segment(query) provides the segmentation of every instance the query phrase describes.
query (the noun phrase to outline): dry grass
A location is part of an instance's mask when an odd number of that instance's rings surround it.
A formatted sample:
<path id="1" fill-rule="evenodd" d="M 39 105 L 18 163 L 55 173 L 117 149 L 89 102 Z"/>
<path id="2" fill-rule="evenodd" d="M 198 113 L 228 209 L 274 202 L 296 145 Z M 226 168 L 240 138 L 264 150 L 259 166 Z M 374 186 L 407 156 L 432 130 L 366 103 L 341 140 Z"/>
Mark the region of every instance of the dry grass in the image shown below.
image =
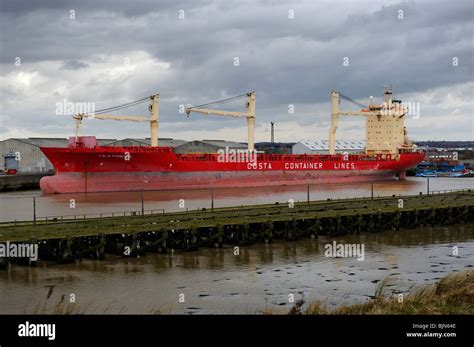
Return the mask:
<path id="1" fill-rule="evenodd" d="M 118 309 L 111 306 L 108 306 L 104 308 L 100 308 L 93 304 L 93 302 L 83 302 L 79 303 L 75 302 L 71 303 L 69 300 L 69 295 L 63 294 L 56 303 L 52 298 L 56 286 L 49 286 L 49 290 L 44 301 L 32 307 L 28 307 L 24 310 L 23 314 L 56 315 L 70 315 L 93 314 L 127 314 L 127 308 L 123 307 Z M 166 307 L 163 305 L 159 307 L 154 307 L 149 310 L 148 314 L 153 315 L 160 315 L 165 313 Z"/>
<path id="2" fill-rule="evenodd" d="M 108 307 L 100 312 L 91 303 L 84 302 L 80 304 L 76 302 L 71 303 L 69 299 L 69 295 L 63 293 L 55 305 L 54 302 L 51 298 L 52 298 L 54 291 L 55 287 L 54 285 L 50 287 L 46 297 L 43 303 L 39 303 L 30 309 L 29 307 L 25 309 L 24 314 L 41 314 L 64 315 L 92 314 L 106 314 L 110 312 L 110 308 Z M 125 313 L 125 308 L 121 308 L 117 313 Z"/>
<path id="3" fill-rule="evenodd" d="M 65 315 L 81 314 L 85 313 L 86 307 L 80 307 L 75 303 L 69 303 L 66 299 L 66 295 L 62 295 L 60 299 L 52 308 L 48 307 L 49 295 L 46 299 L 43 304 L 39 304 L 34 307 L 31 314 L 44 314 Z"/>
<path id="4" fill-rule="evenodd" d="M 435 284 L 419 287 L 403 298 L 403 302 L 399 302 L 397 297 L 393 297 L 385 298 L 383 294 L 385 286 L 388 280 L 383 280 L 376 290 L 375 298 L 368 302 L 349 306 L 342 306 L 334 309 L 330 309 L 321 302 L 314 302 L 310 304 L 305 313 L 308 314 L 339 314 L 343 315 L 352 314 L 454 314 L 474 314 L 474 270 L 451 274 L 442 279 Z"/>

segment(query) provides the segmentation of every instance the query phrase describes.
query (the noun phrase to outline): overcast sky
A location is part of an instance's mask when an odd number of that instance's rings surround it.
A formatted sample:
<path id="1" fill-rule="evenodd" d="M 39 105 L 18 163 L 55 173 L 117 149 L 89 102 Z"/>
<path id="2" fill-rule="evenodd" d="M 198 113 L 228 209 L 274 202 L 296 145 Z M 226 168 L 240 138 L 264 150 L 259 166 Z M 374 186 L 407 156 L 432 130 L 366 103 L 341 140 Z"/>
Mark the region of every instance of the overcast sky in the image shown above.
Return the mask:
<path id="1" fill-rule="evenodd" d="M 384 85 L 391 84 L 398 99 L 420 105 L 420 116 L 408 116 L 406 121 L 410 138 L 417 140 L 474 140 L 473 22 L 474 6 L 472 0 L 410 1 L 241 1 L 224 0 L 206 1 L 88 1 L 39 1 L 1 0 L 0 22 L 1 35 L 0 58 L 1 123 L 0 140 L 12 137 L 67 137 L 73 135 L 73 122 L 69 116 L 57 114 L 58 105 L 65 102 L 92 103 L 99 109 L 129 102 L 157 93 L 161 95 L 160 120 L 160 136 L 184 139 L 222 139 L 246 141 L 246 120 L 193 114 L 188 118 L 179 112 L 179 105 L 199 104 L 255 90 L 257 94 L 257 141 L 270 141 L 270 121 L 275 121 L 275 140 L 293 142 L 303 139 L 327 139 L 330 119 L 330 90 L 336 89 L 365 105 L 371 96 L 381 100 Z M 86 120 L 80 133 L 104 138 L 149 137 L 149 125 L 126 122 Z M 342 120 L 338 133 L 338 139 L 363 139 L 365 135 L 364 118 L 348 117 Z M 147 103 L 116 113 L 148 115 Z M 244 99 L 221 107 L 227 110 L 244 110 Z M 342 102 L 341 109 L 356 110 L 355 106 Z M 293 104 L 294 114 L 288 111 Z"/>

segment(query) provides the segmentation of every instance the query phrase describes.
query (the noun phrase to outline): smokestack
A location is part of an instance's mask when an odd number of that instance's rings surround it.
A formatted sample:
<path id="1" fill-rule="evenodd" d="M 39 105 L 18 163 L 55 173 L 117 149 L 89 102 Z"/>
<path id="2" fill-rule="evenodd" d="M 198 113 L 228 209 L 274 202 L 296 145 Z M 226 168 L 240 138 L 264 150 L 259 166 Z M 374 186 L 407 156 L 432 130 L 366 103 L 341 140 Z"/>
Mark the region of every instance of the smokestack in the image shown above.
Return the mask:
<path id="1" fill-rule="evenodd" d="M 274 141 L 274 122 L 271 122 L 271 142 L 273 145 Z"/>

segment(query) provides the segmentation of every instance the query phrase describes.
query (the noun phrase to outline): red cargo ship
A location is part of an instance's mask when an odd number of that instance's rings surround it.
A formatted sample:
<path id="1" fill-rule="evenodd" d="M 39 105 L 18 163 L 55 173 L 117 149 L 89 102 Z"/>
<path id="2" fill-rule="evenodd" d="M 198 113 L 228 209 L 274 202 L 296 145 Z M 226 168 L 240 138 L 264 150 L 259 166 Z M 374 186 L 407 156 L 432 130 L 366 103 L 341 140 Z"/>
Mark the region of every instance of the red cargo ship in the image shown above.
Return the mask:
<path id="1" fill-rule="evenodd" d="M 69 148 L 41 148 L 56 169 L 56 175 L 42 178 L 40 182 L 41 190 L 46 193 L 100 192 L 111 191 L 160 190 L 182 189 L 265 186 L 276 185 L 294 185 L 322 183 L 367 181 L 391 178 L 418 164 L 424 157 L 423 153 L 405 153 L 394 159 L 361 155 L 313 155 L 257 154 L 257 160 L 253 162 L 220 162 L 218 154 L 175 154 L 172 147 L 106 147 L 102 146 L 80 147 L 73 143 Z"/>
<path id="2" fill-rule="evenodd" d="M 212 154 L 177 154 L 172 147 L 157 147 L 158 96 L 151 97 L 151 119 L 152 147 L 116 147 L 98 146 L 95 137 L 71 137 L 68 148 L 40 148 L 56 169 L 56 175 L 41 178 L 40 189 L 45 193 L 61 193 L 158 190 L 296 185 L 324 183 L 370 181 L 392 178 L 397 175 L 403 179 L 406 170 L 415 166 L 424 159 L 424 153 L 414 151 L 405 136 L 403 117 L 406 111 L 400 108 L 399 102 L 391 99 L 391 91 L 386 91 L 384 106 L 369 106 L 368 109 L 353 113 L 339 111 L 339 92 L 333 92 L 332 124 L 330 134 L 329 155 L 311 154 L 271 154 L 255 153 L 253 146 L 253 127 L 255 119 L 255 93 L 248 93 L 247 113 L 228 112 L 199 108 L 188 108 L 188 112 L 200 112 L 204 113 L 247 117 L 249 128 L 249 148 L 246 154 L 242 153 L 234 155 Z M 335 131 L 339 115 L 357 114 L 367 116 L 367 129 L 365 154 L 334 154 Z M 118 116 L 100 116 L 104 119 L 124 119 Z M 74 116 L 80 122 L 84 115 Z"/>

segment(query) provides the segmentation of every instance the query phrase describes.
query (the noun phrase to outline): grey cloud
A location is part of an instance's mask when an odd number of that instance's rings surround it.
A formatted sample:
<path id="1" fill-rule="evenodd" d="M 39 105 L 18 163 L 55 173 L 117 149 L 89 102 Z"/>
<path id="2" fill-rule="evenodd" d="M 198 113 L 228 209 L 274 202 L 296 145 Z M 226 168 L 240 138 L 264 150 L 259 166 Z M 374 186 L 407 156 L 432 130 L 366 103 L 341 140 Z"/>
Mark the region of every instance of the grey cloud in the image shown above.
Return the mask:
<path id="1" fill-rule="evenodd" d="M 146 51 L 159 61 L 169 62 L 171 66 L 166 77 L 160 77 L 160 71 L 150 71 L 146 79 L 139 81 L 131 77 L 120 85 L 104 84 L 101 93 L 87 96 L 88 87 L 100 84 L 100 76 L 89 75 L 81 92 L 81 98 L 93 98 L 104 107 L 112 105 L 125 95 L 132 100 L 156 91 L 161 92 L 163 122 L 178 122 L 177 108 L 179 104 L 196 104 L 252 90 L 257 90 L 257 107 L 260 121 L 286 121 L 288 103 L 306 111 L 294 117 L 301 126 L 325 121 L 330 109 L 316 109 L 328 102 L 330 89 L 338 89 L 354 98 L 367 99 L 370 94 L 380 98 L 382 84 L 392 83 L 397 93 L 419 93 L 433 88 L 458 85 L 473 80 L 473 31 L 472 27 L 473 5 L 471 1 L 414 1 L 406 2 L 384 1 L 377 3 L 366 1 L 319 2 L 309 1 L 77 1 L 50 1 L 34 2 L 1 0 L 0 27 L 3 33 L 0 57 L 3 75 L 16 71 L 13 62 L 14 57 L 20 56 L 25 65 L 46 61 L 59 61 L 64 71 L 80 68 L 86 77 L 88 64 L 102 55 L 127 54 L 134 51 Z M 195 117 L 189 120 L 192 127 L 218 130 L 224 126 L 240 126 L 239 120 L 206 119 Z M 73 8 L 76 12 L 76 20 L 70 20 L 68 11 Z M 233 57 L 240 57 L 240 67 L 233 66 Z M 185 20 L 179 20 L 178 12 L 182 8 L 185 12 Z M 295 19 L 288 20 L 289 9 L 295 10 Z M 349 57 L 349 66 L 342 66 L 343 57 Z M 459 66 L 452 66 L 453 57 L 459 58 Z M 403 10 L 403 20 L 397 17 L 399 10 Z M 313 109 L 313 120 L 307 120 Z"/>
<path id="2" fill-rule="evenodd" d="M 61 69 L 68 70 L 77 70 L 85 68 L 89 66 L 90 65 L 86 63 L 81 61 L 75 60 L 70 60 L 65 62 L 64 61 L 63 67 L 62 65 Z"/>

